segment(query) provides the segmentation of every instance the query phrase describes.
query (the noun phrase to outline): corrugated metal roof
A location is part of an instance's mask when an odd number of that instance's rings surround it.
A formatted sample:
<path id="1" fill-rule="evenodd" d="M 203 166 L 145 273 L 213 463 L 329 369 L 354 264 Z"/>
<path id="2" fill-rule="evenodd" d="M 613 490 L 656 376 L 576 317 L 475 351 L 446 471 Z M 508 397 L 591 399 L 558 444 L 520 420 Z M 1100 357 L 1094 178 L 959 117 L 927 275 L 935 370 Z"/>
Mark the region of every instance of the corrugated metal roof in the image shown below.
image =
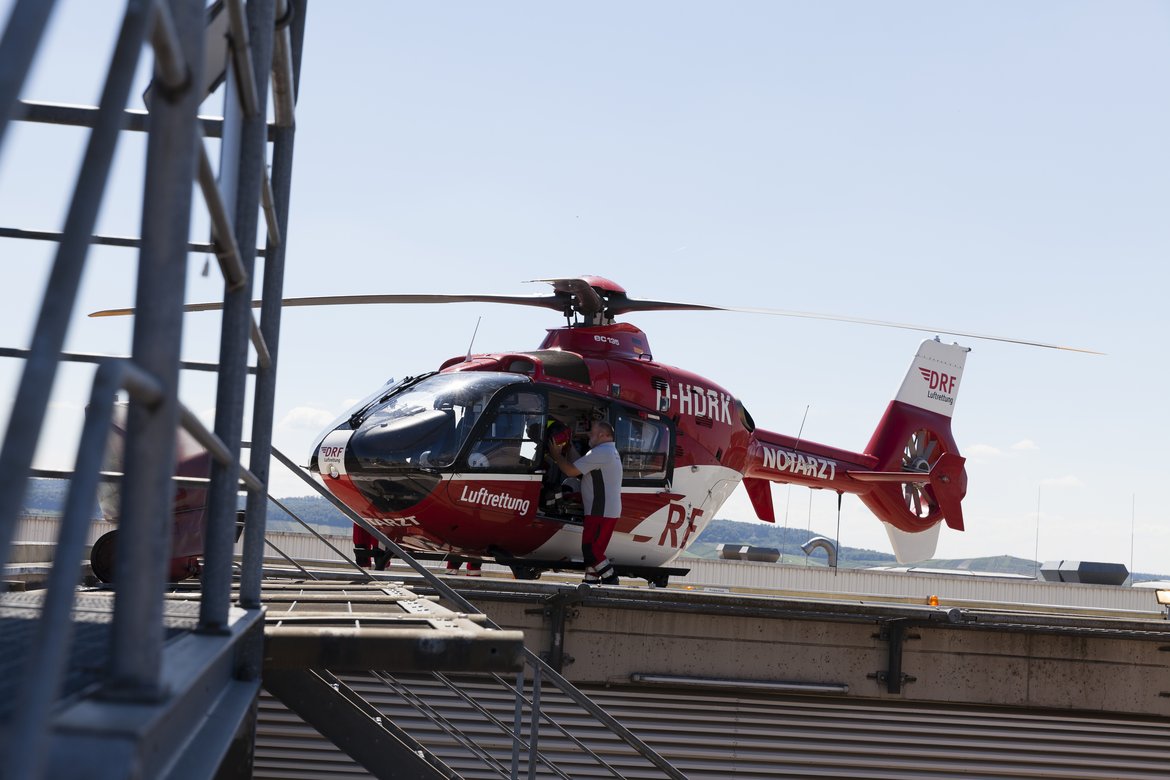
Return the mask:
<path id="1" fill-rule="evenodd" d="M 852 698 L 740 695 L 703 691 L 586 687 L 587 694 L 692 778 L 848 777 L 888 779 L 1042 777 L 1150 780 L 1165 778 L 1170 760 L 1170 723 L 1160 720 L 954 706 L 929 706 Z M 261 701 L 254 776 L 266 778 L 316 778 L 361 775 L 360 769 L 267 695 Z M 373 675 L 345 676 L 345 680 L 394 721 L 436 752 L 448 765 L 470 779 L 500 776 L 439 728 L 434 717 L 418 714 Z M 632 753 L 555 690 L 543 688 L 541 709 L 630 779 L 660 777 L 660 772 Z M 432 677 L 399 677 L 505 766 L 510 764 L 511 739 Z M 569 776 L 585 778 L 613 776 L 546 723 L 539 732 L 539 748 Z M 459 678 L 464 690 L 506 724 L 512 722 L 514 699 L 506 689 L 474 678 Z M 541 766 L 540 777 L 556 776 Z"/>

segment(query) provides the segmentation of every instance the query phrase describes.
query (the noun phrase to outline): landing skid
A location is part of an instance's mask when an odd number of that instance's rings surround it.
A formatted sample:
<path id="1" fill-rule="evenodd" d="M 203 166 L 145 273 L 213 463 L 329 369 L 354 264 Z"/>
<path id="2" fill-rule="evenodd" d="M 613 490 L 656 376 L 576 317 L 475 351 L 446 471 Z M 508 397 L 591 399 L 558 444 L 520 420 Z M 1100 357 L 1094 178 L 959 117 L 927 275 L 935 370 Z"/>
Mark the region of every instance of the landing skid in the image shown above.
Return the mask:
<path id="1" fill-rule="evenodd" d="M 508 566 L 517 580 L 537 580 L 545 571 L 584 571 L 586 565 L 581 561 L 566 561 L 536 560 L 515 558 L 502 554 L 483 558 L 473 557 L 455 556 L 448 554 L 428 552 L 411 552 L 412 557 L 420 560 L 437 561 L 451 561 L 457 564 L 468 562 L 490 562 Z M 689 568 L 643 566 L 622 564 L 615 562 L 614 567 L 619 575 L 644 579 L 653 587 L 666 587 L 671 576 L 682 577 L 689 573 Z"/>
<path id="2" fill-rule="evenodd" d="M 536 579 L 545 571 L 584 571 L 586 565 L 580 561 L 548 561 L 508 558 L 496 555 L 495 562 L 510 566 L 516 579 Z M 638 566 L 614 562 L 613 566 L 619 575 L 644 579 L 653 587 L 666 587 L 671 576 L 682 577 L 689 573 L 689 568 Z M 531 576 L 521 576 L 522 573 Z"/>

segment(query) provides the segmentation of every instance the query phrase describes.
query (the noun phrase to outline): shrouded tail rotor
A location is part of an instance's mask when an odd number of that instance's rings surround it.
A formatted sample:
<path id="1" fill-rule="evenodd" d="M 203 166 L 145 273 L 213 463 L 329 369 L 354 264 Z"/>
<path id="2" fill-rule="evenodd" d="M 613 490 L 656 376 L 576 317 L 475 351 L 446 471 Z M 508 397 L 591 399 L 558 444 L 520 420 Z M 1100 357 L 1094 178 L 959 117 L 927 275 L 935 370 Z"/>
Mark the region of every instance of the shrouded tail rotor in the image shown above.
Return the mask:
<path id="1" fill-rule="evenodd" d="M 944 452 L 937 435 L 926 429 L 919 429 L 911 435 L 904 448 L 902 458 L 902 471 L 919 474 L 928 474 Z M 928 482 L 908 482 L 904 484 L 903 491 L 907 509 L 918 519 L 930 521 L 937 520 L 941 514 L 940 506 L 932 491 Z"/>

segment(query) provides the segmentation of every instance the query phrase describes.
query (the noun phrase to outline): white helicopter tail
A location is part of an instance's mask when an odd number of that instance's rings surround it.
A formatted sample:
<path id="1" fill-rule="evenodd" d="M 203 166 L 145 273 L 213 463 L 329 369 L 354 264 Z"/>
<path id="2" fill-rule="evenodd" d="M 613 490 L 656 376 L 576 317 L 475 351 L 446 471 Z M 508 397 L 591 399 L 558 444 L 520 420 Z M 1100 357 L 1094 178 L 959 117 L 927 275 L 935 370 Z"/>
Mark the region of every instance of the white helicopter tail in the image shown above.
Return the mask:
<path id="1" fill-rule="evenodd" d="M 866 447 L 866 453 L 877 458 L 875 481 L 880 477 L 889 481 L 878 482 L 870 492 L 861 495 L 861 499 L 885 525 L 893 548 L 901 564 L 933 557 L 941 521 L 956 530 L 963 530 L 962 499 L 966 491 L 965 461 L 960 455 L 951 431 L 951 423 L 968 349 L 956 344 L 945 345 L 936 339 L 922 342 L 898 391 Z M 898 474 L 912 474 L 920 478 L 897 480 Z"/>

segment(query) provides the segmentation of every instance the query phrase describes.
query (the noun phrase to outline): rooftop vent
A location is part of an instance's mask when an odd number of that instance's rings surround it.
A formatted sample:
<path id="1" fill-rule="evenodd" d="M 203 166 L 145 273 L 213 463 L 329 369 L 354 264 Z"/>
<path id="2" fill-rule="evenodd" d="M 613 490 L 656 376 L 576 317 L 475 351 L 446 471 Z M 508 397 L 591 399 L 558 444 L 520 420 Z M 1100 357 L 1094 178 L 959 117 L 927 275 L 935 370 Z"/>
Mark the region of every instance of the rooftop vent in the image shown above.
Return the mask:
<path id="1" fill-rule="evenodd" d="M 1056 582 L 1121 586 L 1130 575 L 1125 564 L 1086 561 L 1049 561 L 1044 563 L 1040 570 L 1042 580 Z"/>

